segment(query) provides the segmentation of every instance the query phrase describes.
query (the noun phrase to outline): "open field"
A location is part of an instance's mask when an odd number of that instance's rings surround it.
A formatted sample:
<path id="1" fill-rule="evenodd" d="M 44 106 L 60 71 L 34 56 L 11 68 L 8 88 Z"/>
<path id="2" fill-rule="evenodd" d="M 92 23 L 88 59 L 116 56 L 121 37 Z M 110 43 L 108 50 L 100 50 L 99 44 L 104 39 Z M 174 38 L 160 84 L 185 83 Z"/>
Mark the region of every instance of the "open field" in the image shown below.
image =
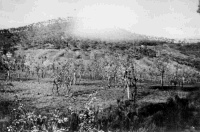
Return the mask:
<path id="1" fill-rule="evenodd" d="M 108 108 L 111 104 L 117 106 L 117 99 L 124 97 L 123 100 L 127 100 L 127 96 L 125 91 L 121 88 L 113 88 L 107 89 L 106 81 L 98 80 L 83 80 L 78 84 L 72 86 L 72 94 L 69 98 L 66 93 L 66 89 L 63 87 L 59 90 L 60 94 L 52 93 L 52 80 L 47 78 L 39 80 L 41 81 L 37 83 L 37 79 L 32 79 L 21 81 L 14 81 L 11 83 L 15 86 L 10 89 L 5 87 L 5 89 L 1 88 L 0 90 L 1 96 L 0 95 L 1 101 L 8 101 L 12 102 L 18 98 L 18 100 L 30 109 L 39 111 L 44 114 L 48 114 L 57 109 L 61 111 L 66 111 L 70 108 L 76 111 L 84 110 L 86 105 L 90 100 L 90 95 L 95 93 L 96 100 L 92 102 L 92 106 L 98 106 L 104 109 Z M 141 83 L 137 85 L 139 88 L 137 100 L 139 107 L 142 107 L 146 105 L 151 103 L 155 104 L 160 103 L 165 103 L 169 97 L 173 97 L 176 92 L 181 98 L 185 98 L 189 93 L 194 91 L 199 90 L 200 87 L 197 83 L 195 86 L 189 85 L 185 85 L 182 89 L 178 91 L 170 90 L 171 86 L 165 86 L 163 89 L 159 84 L 151 83 Z M 10 114 L 4 111 L 4 115 L 1 115 L 2 120 Z M 2 79 L 1 81 L 2 85 L 4 82 Z"/>

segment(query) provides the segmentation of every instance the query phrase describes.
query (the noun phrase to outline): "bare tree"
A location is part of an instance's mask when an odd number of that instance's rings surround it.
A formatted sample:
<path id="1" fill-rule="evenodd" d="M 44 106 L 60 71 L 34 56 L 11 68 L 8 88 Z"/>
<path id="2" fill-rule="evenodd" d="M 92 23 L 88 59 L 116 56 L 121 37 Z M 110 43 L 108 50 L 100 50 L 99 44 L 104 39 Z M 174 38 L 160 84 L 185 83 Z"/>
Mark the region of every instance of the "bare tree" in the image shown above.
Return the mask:
<path id="1" fill-rule="evenodd" d="M 130 94 L 131 96 L 131 97 L 134 101 L 134 104 L 136 104 L 137 90 L 138 90 L 137 87 L 137 82 L 138 80 L 136 74 L 136 66 L 134 64 L 136 63 L 132 60 L 131 59 L 132 57 L 128 55 L 126 62 L 126 69 L 124 75 L 124 77 L 126 85 L 128 99 L 130 99 Z"/>
<path id="2" fill-rule="evenodd" d="M 62 79 L 61 75 L 62 77 L 61 73 L 58 73 L 58 74 L 54 76 L 53 83 L 52 94 L 55 87 L 58 95 L 59 93 L 59 88 L 61 87 L 62 83 Z"/>
<path id="3" fill-rule="evenodd" d="M 8 81 L 12 81 L 12 75 L 11 75 L 15 70 L 14 66 L 15 68 L 15 63 L 14 65 L 15 62 L 13 57 L 8 58 L 7 56 L 3 56 L 2 59 L 2 63 L 6 68 L 6 73 L 7 71 L 5 80 Z"/>
<path id="4" fill-rule="evenodd" d="M 167 70 L 168 64 L 168 58 L 165 56 L 160 56 L 156 59 L 155 63 L 156 67 L 158 70 L 159 74 L 161 77 L 161 85 L 163 88 L 164 84 L 164 80 L 165 74 Z"/>
<path id="5" fill-rule="evenodd" d="M 40 70 L 40 66 L 38 62 L 35 67 L 36 73 L 37 75 L 37 79 L 39 83 L 40 80 L 40 76 L 39 72 Z"/>

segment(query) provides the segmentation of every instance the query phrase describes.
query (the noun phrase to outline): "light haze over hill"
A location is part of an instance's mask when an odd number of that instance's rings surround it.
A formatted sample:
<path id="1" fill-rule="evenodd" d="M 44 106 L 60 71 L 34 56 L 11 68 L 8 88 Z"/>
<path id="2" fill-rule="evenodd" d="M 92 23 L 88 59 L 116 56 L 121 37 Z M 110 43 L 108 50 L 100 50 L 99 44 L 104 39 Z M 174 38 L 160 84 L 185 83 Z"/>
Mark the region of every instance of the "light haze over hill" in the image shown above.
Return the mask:
<path id="1" fill-rule="evenodd" d="M 72 34 L 78 37 L 90 39 L 96 39 L 112 41 L 121 41 L 125 40 L 127 41 L 136 40 L 140 40 L 145 39 L 145 36 L 143 35 L 136 34 L 131 32 L 124 29 L 118 28 L 116 28 L 112 27 L 114 28 L 97 29 L 93 29 L 87 30 L 75 28 L 74 29 Z"/>
<path id="2" fill-rule="evenodd" d="M 200 34 L 200 18 L 198 13 L 196 12 L 198 8 L 198 0 L 72 0 L 17 0 L 2 0 L 0 4 L 0 29 L 23 26 L 30 24 L 57 18 L 60 17 L 66 17 L 70 16 L 75 17 L 86 17 L 92 19 L 92 22 L 84 22 L 86 26 L 94 27 L 99 28 L 103 28 L 102 26 L 109 28 L 113 25 L 119 28 L 135 33 L 147 35 L 151 36 L 173 38 L 199 38 Z"/>

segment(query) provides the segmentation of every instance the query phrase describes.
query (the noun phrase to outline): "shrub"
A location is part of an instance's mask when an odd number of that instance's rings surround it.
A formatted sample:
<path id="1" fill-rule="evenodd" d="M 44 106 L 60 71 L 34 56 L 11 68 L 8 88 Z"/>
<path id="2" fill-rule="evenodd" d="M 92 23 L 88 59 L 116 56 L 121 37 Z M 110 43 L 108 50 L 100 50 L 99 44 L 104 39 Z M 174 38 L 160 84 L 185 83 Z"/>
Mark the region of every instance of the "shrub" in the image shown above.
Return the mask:
<path id="1" fill-rule="evenodd" d="M 191 107 L 189 103 L 189 98 L 182 99 L 177 96 L 173 98 L 169 98 L 166 103 L 148 104 L 142 107 L 134 105 L 133 100 L 120 101 L 122 100 L 117 100 L 117 105 L 102 109 L 93 105 L 95 97 L 92 97 L 86 105 L 86 109 L 81 110 L 76 112 L 69 108 L 65 112 L 57 109 L 51 112 L 45 114 L 40 111 L 35 110 L 33 111 L 26 106 L 20 103 L 13 105 L 12 115 L 10 124 L 6 129 L 11 132 L 30 131 L 45 131 L 49 132 L 54 131 L 78 131 L 82 132 L 87 131 L 135 131 L 139 132 L 148 131 L 182 131 L 188 129 L 188 127 L 194 130 L 199 126 L 199 111 L 195 107 Z"/>

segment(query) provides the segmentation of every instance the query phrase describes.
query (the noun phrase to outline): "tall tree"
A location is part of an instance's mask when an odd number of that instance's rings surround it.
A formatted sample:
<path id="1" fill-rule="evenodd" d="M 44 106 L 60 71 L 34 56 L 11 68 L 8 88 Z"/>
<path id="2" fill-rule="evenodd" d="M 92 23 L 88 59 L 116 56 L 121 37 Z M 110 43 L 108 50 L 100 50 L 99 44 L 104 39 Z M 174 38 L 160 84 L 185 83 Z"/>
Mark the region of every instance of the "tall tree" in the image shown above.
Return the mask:
<path id="1" fill-rule="evenodd" d="M 167 56 L 165 55 L 159 55 L 155 62 L 155 65 L 158 70 L 159 74 L 161 77 L 161 85 L 163 88 L 164 84 L 164 80 L 165 74 L 167 70 L 168 64 L 168 60 L 169 60 Z"/>

